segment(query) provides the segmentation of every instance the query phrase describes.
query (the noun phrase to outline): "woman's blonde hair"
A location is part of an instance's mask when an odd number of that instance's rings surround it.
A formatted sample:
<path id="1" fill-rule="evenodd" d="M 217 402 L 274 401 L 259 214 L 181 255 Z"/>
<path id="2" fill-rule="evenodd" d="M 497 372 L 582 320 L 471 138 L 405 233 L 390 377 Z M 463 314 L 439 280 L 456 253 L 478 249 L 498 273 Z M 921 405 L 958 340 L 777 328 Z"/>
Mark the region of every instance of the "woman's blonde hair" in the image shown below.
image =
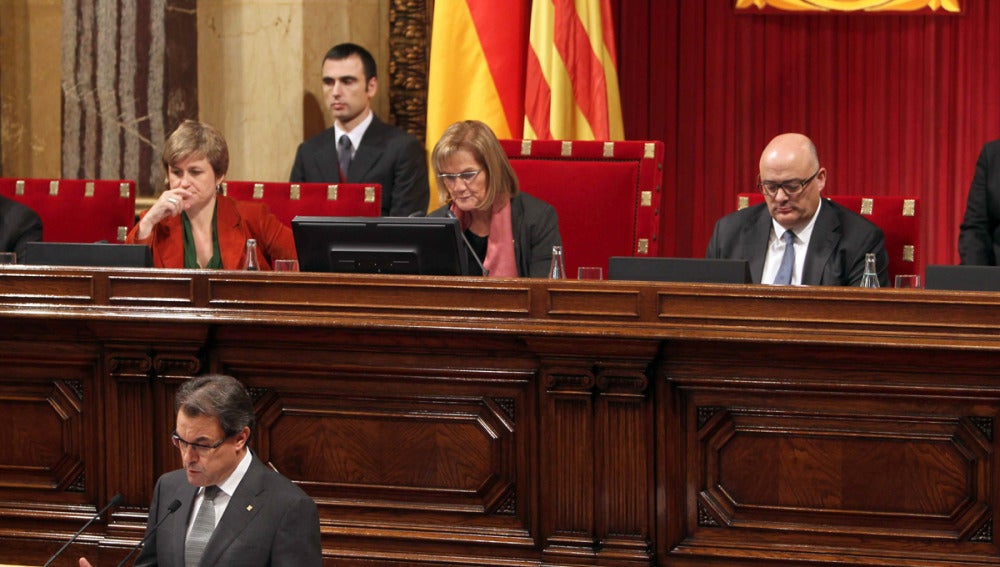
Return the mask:
<path id="1" fill-rule="evenodd" d="M 209 124 L 193 120 L 184 120 L 166 140 L 162 156 L 162 162 L 165 169 L 169 172 L 169 168 L 174 164 L 194 156 L 204 157 L 211 165 L 216 177 L 225 175 L 228 169 L 229 161 L 228 147 L 225 139 L 219 131 Z"/>
<path id="2" fill-rule="evenodd" d="M 477 208 L 484 211 L 490 210 L 497 199 L 508 199 L 519 192 L 519 187 L 517 177 L 493 131 L 483 122 L 472 120 L 453 123 L 446 129 L 432 151 L 431 162 L 436 174 L 440 174 L 443 162 L 447 161 L 456 153 L 463 150 L 469 152 L 480 165 L 487 176 L 487 189 L 485 197 Z M 451 204 L 451 197 L 443 181 L 438 177 L 438 190 L 441 200 L 447 204 Z"/>

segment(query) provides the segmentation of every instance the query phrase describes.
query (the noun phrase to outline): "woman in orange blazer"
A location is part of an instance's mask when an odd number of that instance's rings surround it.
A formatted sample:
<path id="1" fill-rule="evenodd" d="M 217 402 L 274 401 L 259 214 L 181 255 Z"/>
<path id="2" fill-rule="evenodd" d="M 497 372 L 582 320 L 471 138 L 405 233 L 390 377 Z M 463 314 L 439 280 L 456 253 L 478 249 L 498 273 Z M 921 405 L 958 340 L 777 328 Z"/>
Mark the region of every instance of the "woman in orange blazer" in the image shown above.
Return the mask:
<path id="1" fill-rule="evenodd" d="M 154 266 L 164 268 L 195 268 L 240 269 L 245 265 L 246 240 L 252 238 L 257 241 L 257 262 L 260 270 L 270 270 L 274 260 L 281 258 L 296 259 L 296 252 L 292 232 L 261 204 L 235 201 L 219 194 L 217 189 L 228 171 L 229 157 L 226 141 L 213 126 L 187 119 L 167 139 L 162 158 L 162 162 L 167 172 L 167 188 L 149 210 L 145 212 L 128 236 L 127 242 L 151 246 Z"/>

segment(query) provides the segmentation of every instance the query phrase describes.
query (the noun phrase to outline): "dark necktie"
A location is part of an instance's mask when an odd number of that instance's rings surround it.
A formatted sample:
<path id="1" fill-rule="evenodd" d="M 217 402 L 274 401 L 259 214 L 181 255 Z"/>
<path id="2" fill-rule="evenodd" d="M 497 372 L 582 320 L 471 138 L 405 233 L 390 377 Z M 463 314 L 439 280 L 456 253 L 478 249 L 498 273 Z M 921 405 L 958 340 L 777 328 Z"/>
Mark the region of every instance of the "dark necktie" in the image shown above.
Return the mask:
<path id="1" fill-rule="evenodd" d="M 338 142 L 338 153 L 341 176 L 341 182 L 347 182 L 347 176 L 352 157 L 352 144 L 348 135 L 344 134 L 340 138 Z"/>
<path id="2" fill-rule="evenodd" d="M 220 491 L 218 486 L 213 485 L 205 487 L 203 500 L 186 541 L 185 562 L 185 567 L 197 567 L 201 559 L 208 542 L 215 528 L 215 512 L 214 499 Z"/>
<path id="3" fill-rule="evenodd" d="M 785 250 L 776 276 L 774 282 L 775 285 L 790 285 L 792 281 L 792 274 L 795 261 L 794 241 L 795 235 L 791 230 L 787 230 L 781 237 L 785 242 Z"/>

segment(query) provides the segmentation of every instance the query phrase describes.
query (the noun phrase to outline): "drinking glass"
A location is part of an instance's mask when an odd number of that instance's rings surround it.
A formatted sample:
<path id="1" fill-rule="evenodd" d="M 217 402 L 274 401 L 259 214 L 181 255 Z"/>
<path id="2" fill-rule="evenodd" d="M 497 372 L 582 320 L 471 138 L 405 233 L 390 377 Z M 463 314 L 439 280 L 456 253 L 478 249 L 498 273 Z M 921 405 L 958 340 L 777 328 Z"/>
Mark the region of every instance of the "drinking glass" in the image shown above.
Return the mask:
<path id="1" fill-rule="evenodd" d="M 899 275 L 895 276 L 895 288 L 920 288 L 920 279 L 919 275 L 909 275 Z"/>
<path id="2" fill-rule="evenodd" d="M 578 279 L 583 280 L 603 280 L 603 267 L 598 267 L 586 266 L 578 268 Z"/>
<path id="3" fill-rule="evenodd" d="M 274 271 L 282 271 L 299 272 L 299 264 L 297 260 L 293 259 L 276 259 L 274 262 Z"/>

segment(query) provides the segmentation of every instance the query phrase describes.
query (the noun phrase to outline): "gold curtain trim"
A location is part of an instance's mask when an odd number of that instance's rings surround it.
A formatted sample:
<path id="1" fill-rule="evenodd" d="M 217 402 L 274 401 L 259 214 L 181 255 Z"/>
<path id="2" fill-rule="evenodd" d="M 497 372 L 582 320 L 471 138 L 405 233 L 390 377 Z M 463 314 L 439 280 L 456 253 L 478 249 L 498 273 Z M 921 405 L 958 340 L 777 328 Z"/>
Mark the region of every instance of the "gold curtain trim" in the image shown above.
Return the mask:
<path id="1" fill-rule="evenodd" d="M 922 10 L 941 11 L 953 13 L 961 13 L 960 0 L 735 0 L 735 9 L 744 10 L 753 8 L 762 9 L 766 8 L 789 11 L 815 11 L 848 12 L 862 11 L 873 12 L 887 11 L 906 12 Z"/>

